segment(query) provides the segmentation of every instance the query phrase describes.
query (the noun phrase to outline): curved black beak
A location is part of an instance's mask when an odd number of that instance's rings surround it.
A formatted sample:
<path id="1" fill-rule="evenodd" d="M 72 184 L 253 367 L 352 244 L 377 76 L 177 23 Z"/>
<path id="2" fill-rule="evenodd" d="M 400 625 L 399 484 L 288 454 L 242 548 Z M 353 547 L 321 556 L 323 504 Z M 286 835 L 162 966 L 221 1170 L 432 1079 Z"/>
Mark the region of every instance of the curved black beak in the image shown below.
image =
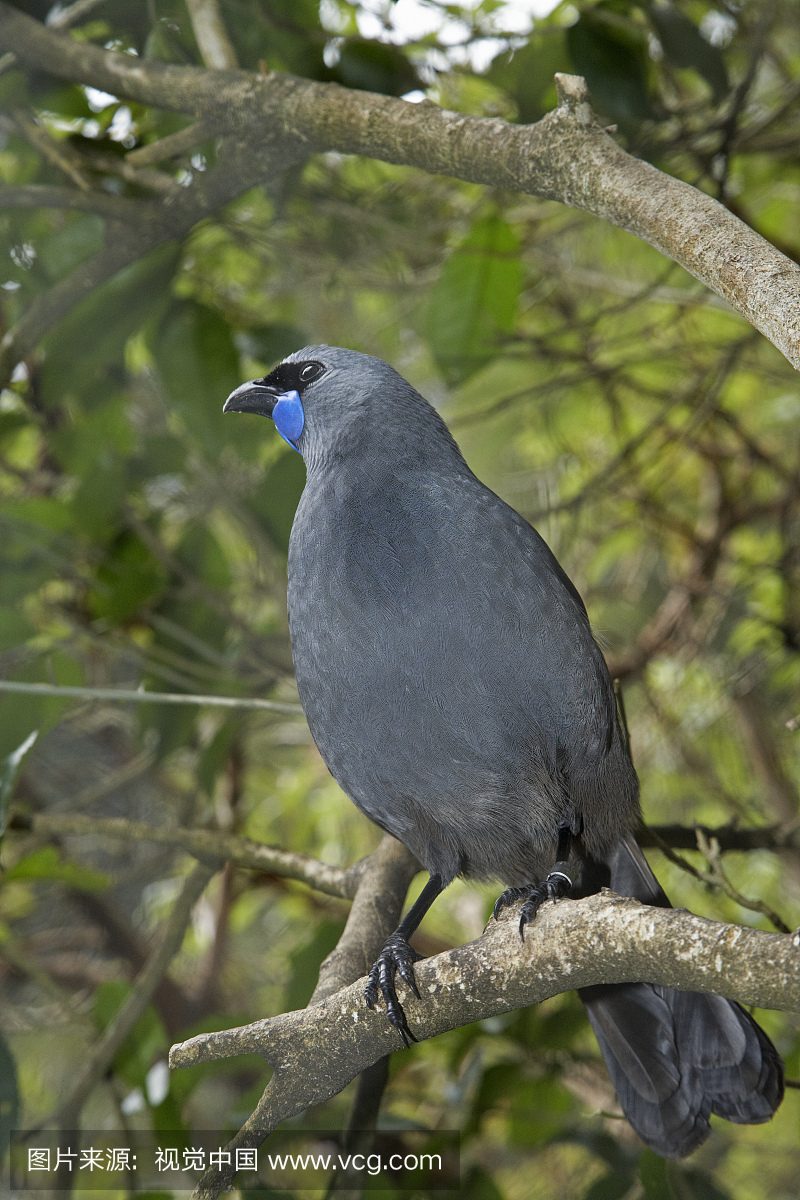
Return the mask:
<path id="1" fill-rule="evenodd" d="M 223 412 L 246 412 L 271 417 L 279 394 L 277 389 L 265 384 L 260 380 L 254 380 L 242 384 L 231 393 L 224 404 Z"/>

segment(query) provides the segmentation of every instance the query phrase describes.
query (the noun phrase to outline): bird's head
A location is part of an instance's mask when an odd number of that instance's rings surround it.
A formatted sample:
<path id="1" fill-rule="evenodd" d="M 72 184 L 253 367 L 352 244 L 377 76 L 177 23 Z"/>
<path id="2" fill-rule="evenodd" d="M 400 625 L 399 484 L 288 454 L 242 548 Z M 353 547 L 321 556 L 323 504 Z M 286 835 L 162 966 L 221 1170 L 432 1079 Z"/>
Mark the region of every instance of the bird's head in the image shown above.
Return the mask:
<path id="1" fill-rule="evenodd" d="M 435 431 L 438 439 L 455 446 L 442 420 L 428 402 L 401 376 L 383 360 L 351 350 L 323 345 L 310 345 L 290 355 L 265 377 L 247 382 L 233 391 L 225 403 L 224 412 L 245 412 L 271 417 L 281 437 L 310 463 L 362 449 L 368 441 L 372 453 L 412 453 L 418 460 L 422 446 Z"/>

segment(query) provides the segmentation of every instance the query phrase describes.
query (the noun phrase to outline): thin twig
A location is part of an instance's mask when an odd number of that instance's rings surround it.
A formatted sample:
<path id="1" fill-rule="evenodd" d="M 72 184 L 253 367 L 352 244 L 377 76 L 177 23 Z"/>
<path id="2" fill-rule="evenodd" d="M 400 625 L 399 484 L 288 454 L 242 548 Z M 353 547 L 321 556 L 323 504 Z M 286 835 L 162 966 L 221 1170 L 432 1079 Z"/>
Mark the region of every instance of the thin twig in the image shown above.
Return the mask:
<path id="1" fill-rule="evenodd" d="M 104 0 L 74 0 L 74 3 L 68 5 L 54 4 L 48 13 L 44 23 L 49 27 L 58 30 L 64 30 L 70 27 L 97 7 Z"/>
<path id="2" fill-rule="evenodd" d="M 197 695 L 193 694 L 148 692 L 143 690 L 66 686 L 10 681 L 0 681 L 0 692 L 19 693 L 67 698 L 143 703 L 253 709 L 264 710 L 302 717 L 303 711 L 300 705 L 254 698 Z"/>
<path id="3" fill-rule="evenodd" d="M 688 825 L 670 824 L 646 826 L 637 832 L 637 840 L 642 847 L 661 848 L 664 844 L 673 849 L 694 850 L 697 846 L 697 829 L 701 829 L 707 837 L 716 839 L 722 852 L 745 852 L 758 850 L 781 851 L 800 848 L 800 830 L 797 825 L 770 825 L 753 828 L 740 827 L 732 823 L 712 828 L 696 824 Z M 691 800 L 695 805 L 699 800 Z"/>
<path id="4" fill-rule="evenodd" d="M 729 881 L 722 868 L 719 859 L 720 850 L 718 842 L 707 840 L 702 830 L 696 829 L 697 847 L 705 856 L 711 867 L 708 871 L 700 870 L 682 856 L 674 851 L 650 829 L 654 843 L 667 859 L 704 884 L 722 891 L 742 907 L 763 914 L 780 932 L 788 934 L 791 930 L 774 911 L 765 902 L 744 897 Z"/>
<path id="5" fill-rule="evenodd" d="M 347 899 L 355 896 L 364 872 L 370 862 L 370 855 L 348 868 L 335 867 L 306 854 L 288 851 L 215 829 L 191 829 L 152 825 L 117 817 L 102 818 L 92 815 L 45 812 L 32 814 L 15 813 L 9 820 L 9 829 L 61 836 L 101 836 L 175 846 L 197 857 L 212 857 L 231 862 L 238 867 L 296 880 L 326 894 Z"/>
<path id="6" fill-rule="evenodd" d="M 90 212 L 111 220 L 122 221 L 145 221 L 153 217 L 158 210 L 154 202 L 112 195 L 106 192 L 95 191 L 77 191 L 71 187 L 33 184 L 0 187 L 0 208 L 18 207 L 33 208 L 45 207 Z"/>
<path id="7" fill-rule="evenodd" d="M 782 933 L 791 933 L 790 928 L 766 902 L 745 897 L 732 884 L 724 870 L 720 857 L 721 853 L 717 839 L 708 839 L 700 828 L 697 833 L 698 849 L 703 853 L 710 866 L 709 876 L 730 898 L 743 907 L 762 914 Z"/>
<path id="8" fill-rule="evenodd" d="M 198 120 L 185 128 L 151 143 L 134 148 L 126 155 L 125 160 L 129 165 L 137 169 L 184 154 L 195 146 L 213 135 L 212 127 L 206 122 Z"/>
<path id="9" fill-rule="evenodd" d="M 31 113 L 22 108 L 15 108 L 12 113 L 12 119 L 20 134 L 48 161 L 68 176 L 80 190 L 86 192 L 90 191 L 90 184 L 83 171 L 79 155 L 66 143 L 57 141 L 49 133 L 46 128 L 35 120 Z"/>

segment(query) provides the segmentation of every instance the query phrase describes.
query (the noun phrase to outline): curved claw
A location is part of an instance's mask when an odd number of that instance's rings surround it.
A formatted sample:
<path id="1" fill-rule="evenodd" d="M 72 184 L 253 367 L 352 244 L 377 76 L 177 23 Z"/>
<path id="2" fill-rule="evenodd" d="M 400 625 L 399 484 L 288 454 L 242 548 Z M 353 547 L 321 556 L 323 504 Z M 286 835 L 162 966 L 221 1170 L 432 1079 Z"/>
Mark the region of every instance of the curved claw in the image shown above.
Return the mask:
<path id="1" fill-rule="evenodd" d="M 526 924 L 532 922 L 541 904 L 546 900 L 556 901 L 568 895 L 572 887 L 572 880 L 562 870 L 554 869 L 541 884 L 507 889 L 500 895 L 494 906 L 493 915 L 495 921 L 503 909 L 515 903 L 519 900 L 524 900 L 520 915 L 519 926 L 520 939 L 524 941 L 524 929 Z"/>
<path id="2" fill-rule="evenodd" d="M 550 896 L 546 880 L 544 883 L 531 888 L 527 900 L 522 906 L 519 923 L 519 934 L 521 941 L 524 941 L 524 929 L 526 924 L 533 921 L 540 906 Z"/>
<path id="3" fill-rule="evenodd" d="M 368 1008 L 374 1009 L 379 993 L 382 995 L 389 1021 L 398 1032 L 407 1048 L 417 1040 L 409 1028 L 404 1010 L 397 997 L 395 986 L 395 975 L 399 975 L 416 997 L 421 998 L 414 976 L 414 965 L 422 956 L 412 949 L 407 940 L 399 935 L 393 934 L 387 940 L 378 958 L 371 969 L 364 995 Z"/>
<path id="4" fill-rule="evenodd" d="M 507 907 L 511 906 L 519 900 L 527 897 L 530 893 L 530 887 L 507 888 L 498 898 L 495 903 L 493 910 L 493 919 L 497 920 L 501 912 Z"/>

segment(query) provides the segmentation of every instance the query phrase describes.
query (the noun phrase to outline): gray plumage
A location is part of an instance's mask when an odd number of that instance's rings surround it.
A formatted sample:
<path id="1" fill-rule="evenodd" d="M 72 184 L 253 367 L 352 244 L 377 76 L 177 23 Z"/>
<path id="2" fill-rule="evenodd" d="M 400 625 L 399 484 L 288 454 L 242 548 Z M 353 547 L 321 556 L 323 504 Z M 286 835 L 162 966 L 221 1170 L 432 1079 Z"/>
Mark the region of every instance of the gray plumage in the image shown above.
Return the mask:
<path id="1" fill-rule="evenodd" d="M 572 803 L 586 815 L 587 849 L 600 856 L 638 822 L 637 781 L 617 727 L 612 686 L 579 597 L 539 534 L 472 474 L 437 412 L 388 365 L 376 359 L 333 348 L 309 347 L 293 357 L 330 363 L 319 405 L 309 388 L 302 448 L 309 475 L 295 518 L 289 549 L 289 620 L 298 688 L 312 733 L 333 775 L 367 816 L 407 845 L 429 871 L 449 883 L 456 874 L 501 878 L 512 885 L 538 881 L 552 862 L 555 829 Z"/>
<path id="2" fill-rule="evenodd" d="M 547 895 L 561 895 L 573 879 L 577 895 L 606 884 L 651 903 L 668 903 L 631 835 L 639 823 L 638 782 L 619 723 L 611 681 L 579 595 L 538 533 L 472 474 L 440 416 L 396 371 L 379 359 L 334 347 L 310 346 L 291 356 L 264 380 L 236 389 L 225 408 L 271 414 L 277 397 L 299 395 L 305 422 L 295 443 L 309 472 L 292 530 L 289 552 L 289 621 L 298 688 L 312 734 L 333 776 L 366 815 L 405 844 L 432 875 L 428 896 L 392 937 L 370 978 L 369 1003 L 382 991 L 391 1020 L 410 1038 L 392 983 L 396 969 L 413 987 L 413 957 L 406 940 L 434 896 L 458 874 L 500 880 L 533 896 L 523 911 L 523 923 Z M 769 1040 L 742 1009 L 724 1000 L 637 984 L 585 990 L 582 995 L 628 1119 L 650 1146 L 668 1157 L 687 1153 L 707 1136 L 709 1111 L 746 1123 L 769 1119 L 782 1096 L 782 1065 Z M 499 904 L 518 898 L 507 891 Z"/>

